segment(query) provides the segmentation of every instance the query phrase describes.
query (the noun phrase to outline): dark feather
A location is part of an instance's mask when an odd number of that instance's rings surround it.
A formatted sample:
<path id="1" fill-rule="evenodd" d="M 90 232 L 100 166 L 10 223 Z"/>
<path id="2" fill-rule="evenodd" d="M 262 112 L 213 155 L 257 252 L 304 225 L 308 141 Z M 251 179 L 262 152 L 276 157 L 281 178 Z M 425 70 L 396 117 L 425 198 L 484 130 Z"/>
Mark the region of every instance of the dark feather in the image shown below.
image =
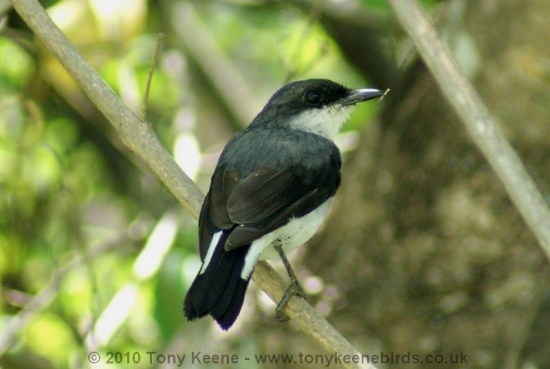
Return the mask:
<path id="1" fill-rule="evenodd" d="M 233 139 L 227 146 L 213 176 L 210 194 L 217 200 L 205 204 L 210 210 L 212 224 L 214 228 L 211 232 L 227 227 L 228 218 L 234 227 L 225 246 L 227 251 L 247 245 L 254 240 L 286 224 L 291 218 L 305 215 L 333 196 L 340 183 L 340 155 L 336 146 L 329 140 L 314 134 L 299 131 L 291 132 L 274 132 L 268 129 L 247 129 Z M 231 189 L 227 184 L 223 186 L 216 182 L 226 177 L 225 172 L 232 173 Z M 242 149 L 242 155 L 226 155 L 236 144 Z M 277 136 L 277 140 L 268 139 Z"/>
<path id="2" fill-rule="evenodd" d="M 257 222 L 258 220 L 267 219 L 279 212 L 285 207 L 299 200 L 304 195 L 303 185 L 299 178 L 289 171 L 277 171 L 266 168 L 262 168 L 242 180 L 229 197 L 226 205 L 229 216 L 231 220 L 234 224 L 248 224 Z"/>
<path id="3" fill-rule="evenodd" d="M 248 250 L 247 246 L 233 252 L 226 252 L 221 246 L 215 250 L 207 269 L 202 274 L 198 274 L 188 291 L 184 303 L 184 313 L 188 320 L 193 320 L 204 316 L 208 314 L 212 316 L 223 329 L 228 329 L 235 321 L 241 309 L 249 279 L 245 280 L 239 277 L 244 264 L 244 257 Z M 223 244 L 228 233 L 221 236 L 220 242 Z"/>
<path id="4" fill-rule="evenodd" d="M 274 132 L 265 128 L 261 130 L 250 128 L 239 133 L 228 143 L 212 177 L 211 186 L 202 208 L 199 221 L 200 258 L 205 259 L 214 234 L 223 231 L 209 264 L 204 273 L 198 275 L 189 290 L 184 303 L 184 311 L 187 318 L 191 320 L 210 314 L 223 329 L 228 329 L 236 319 L 241 309 L 249 279 L 243 280 L 241 276 L 246 255 L 253 241 L 270 232 L 287 224 L 290 219 L 306 215 L 333 196 L 340 183 L 340 169 L 341 163 L 339 151 L 331 141 L 320 136 L 302 131 L 288 132 Z M 240 149 L 228 156 L 236 145 Z"/>

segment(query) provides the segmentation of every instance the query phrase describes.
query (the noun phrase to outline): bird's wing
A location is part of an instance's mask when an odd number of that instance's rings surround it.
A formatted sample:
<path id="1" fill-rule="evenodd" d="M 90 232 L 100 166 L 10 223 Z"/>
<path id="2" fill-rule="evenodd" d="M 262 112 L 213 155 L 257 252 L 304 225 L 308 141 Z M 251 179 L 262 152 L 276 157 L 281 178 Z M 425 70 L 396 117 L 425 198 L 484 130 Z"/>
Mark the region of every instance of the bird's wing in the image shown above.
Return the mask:
<path id="1" fill-rule="evenodd" d="M 283 168 L 279 165 L 262 166 L 243 177 L 237 168 L 227 168 L 219 165 L 212 178 L 211 187 L 202 209 L 200 221 L 200 243 L 201 255 L 206 255 L 213 234 L 220 230 L 225 230 L 230 232 L 225 245 L 227 251 L 248 245 L 256 239 L 286 224 L 290 219 L 308 214 L 333 195 L 340 183 L 340 157 L 337 148 L 329 144 L 323 155 L 316 155 L 315 160 L 304 160 L 312 153 L 294 151 L 289 154 L 295 156 L 294 160 L 286 160 L 293 164 Z M 307 146 L 300 150 L 307 150 Z"/>

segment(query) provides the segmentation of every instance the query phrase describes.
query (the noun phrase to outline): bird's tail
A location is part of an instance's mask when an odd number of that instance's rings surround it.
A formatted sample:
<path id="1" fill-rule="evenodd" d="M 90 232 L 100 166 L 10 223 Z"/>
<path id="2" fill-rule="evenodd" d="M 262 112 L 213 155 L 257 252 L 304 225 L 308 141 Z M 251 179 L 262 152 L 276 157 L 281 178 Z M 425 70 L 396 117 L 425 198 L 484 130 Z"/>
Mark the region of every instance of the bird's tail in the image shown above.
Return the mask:
<path id="1" fill-rule="evenodd" d="M 250 247 L 246 246 L 229 251 L 225 251 L 224 246 L 227 236 L 223 233 L 205 270 L 201 270 L 193 282 L 187 293 L 184 303 L 184 314 L 189 321 L 209 314 L 215 319 L 222 329 L 226 330 L 230 328 L 237 318 L 242 307 L 246 290 L 251 276 L 244 280 L 241 276 L 245 261 L 245 257 Z"/>

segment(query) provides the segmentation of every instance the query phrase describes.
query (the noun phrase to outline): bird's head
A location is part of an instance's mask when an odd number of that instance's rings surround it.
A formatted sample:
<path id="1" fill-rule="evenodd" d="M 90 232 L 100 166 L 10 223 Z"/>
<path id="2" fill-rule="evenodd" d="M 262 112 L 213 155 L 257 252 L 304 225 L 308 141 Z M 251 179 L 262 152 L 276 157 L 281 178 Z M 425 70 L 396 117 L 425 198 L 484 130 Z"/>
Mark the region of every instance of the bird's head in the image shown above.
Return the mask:
<path id="1" fill-rule="evenodd" d="M 326 79 L 312 79 L 289 83 L 277 91 L 254 120 L 252 125 L 285 125 L 290 128 L 312 132 L 330 139 L 334 138 L 343 124 L 349 118 L 349 113 L 355 104 L 375 98 L 384 94 L 380 90 L 368 88 L 362 89 L 350 89 Z"/>

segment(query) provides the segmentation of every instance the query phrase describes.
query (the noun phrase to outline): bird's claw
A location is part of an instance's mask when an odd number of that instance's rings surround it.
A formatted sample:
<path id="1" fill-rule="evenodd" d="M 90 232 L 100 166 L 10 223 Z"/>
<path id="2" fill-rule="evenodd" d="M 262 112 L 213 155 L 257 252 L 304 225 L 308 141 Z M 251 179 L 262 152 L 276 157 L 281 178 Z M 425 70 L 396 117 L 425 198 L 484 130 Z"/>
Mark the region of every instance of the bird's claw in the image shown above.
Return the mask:
<path id="1" fill-rule="evenodd" d="M 296 296 L 301 297 L 307 300 L 307 296 L 301 286 L 297 280 L 292 280 L 285 292 L 282 298 L 277 305 L 275 311 L 275 315 L 276 319 L 280 322 L 285 322 L 290 319 L 284 311 L 285 307 L 292 296 Z"/>

